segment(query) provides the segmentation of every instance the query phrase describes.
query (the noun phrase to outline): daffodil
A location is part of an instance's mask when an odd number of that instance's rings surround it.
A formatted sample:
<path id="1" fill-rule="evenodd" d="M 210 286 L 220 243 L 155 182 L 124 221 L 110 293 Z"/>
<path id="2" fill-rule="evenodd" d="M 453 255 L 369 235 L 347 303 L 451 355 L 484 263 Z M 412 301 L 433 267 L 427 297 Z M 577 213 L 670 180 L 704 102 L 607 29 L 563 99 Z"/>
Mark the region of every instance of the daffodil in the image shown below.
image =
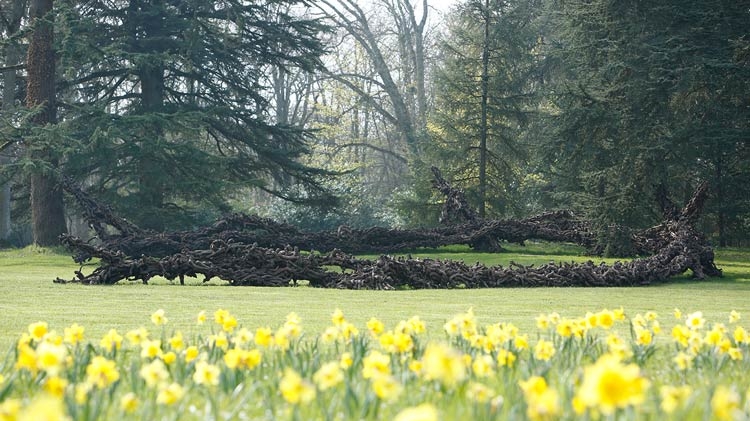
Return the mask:
<path id="1" fill-rule="evenodd" d="M 616 319 L 615 318 L 615 312 L 605 309 L 604 309 L 596 314 L 597 320 L 597 325 L 602 328 L 606 330 L 611 328 L 614 324 Z"/>
<path id="2" fill-rule="evenodd" d="M 280 350 L 284 351 L 289 349 L 291 345 L 291 339 L 282 326 L 276 332 L 273 338 L 273 342 L 274 346 Z"/>
<path id="3" fill-rule="evenodd" d="M 34 398 L 29 405 L 19 411 L 17 419 L 19 421 L 67 421 L 71 420 L 66 411 L 64 403 L 62 399 L 48 394 L 41 394 Z"/>
<path id="4" fill-rule="evenodd" d="M 196 359 L 200 354 L 200 353 L 199 349 L 195 346 L 189 346 L 189 347 L 185 349 L 184 353 L 185 357 L 184 358 L 186 363 L 189 363 Z"/>
<path id="5" fill-rule="evenodd" d="M 735 341 L 736 344 L 746 344 L 750 343 L 750 336 L 744 328 L 740 326 L 737 326 L 733 332 L 733 337 Z"/>
<path id="6" fill-rule="evenodd" d="M 163 354 L 161 347 L 161 340 L 146 340 L 141 343 L 141 358 L 148 359 L 160 358 Z"/>
<path id="7" fill-rule="evenodd" d="M 549 317 L 545 314 L 539 314 L 535 319 L 537 328 L 540 330 L 547 330 L 550 326 L 550 322 Z"/>
<path id="8" fill-rule="evenodd" d="M 461 353 L 447 345 L 443 344 L 432 343 L 427 346 L 421 359 L 423 367 L 422 368 L 425 378 L 429 380 L 437 380 L 448 386 L 452 386 L 459 382 L 463 381 L 467 375 L 466 363 Z"/>
<path id="9" fill-rule="evenodd" d="M 649 329 L 643 328 L 635 328 L 636 344 L 643 346 L 647 346 L 652 344 L 653 338 L 653 334 Z"/>
<path id="10" fill-rule="evenodd" d="M 548 361 L 555 355 L 556 351 L 554 344 L 541 338 L 537 343 L 534 348 L 534 358 L 544 361 Z"/>
<path id="11" fill-rule="evenodd" d="M 170 346 L 172 350 L 177 351 L 179 352 L 185 348 L 185 344 L 182 332 L 180 331 L 176 331 L 172 337 L 168 341 Z"/>
<path id="12" fill-rule="evenodd" d="M 112 352 L 114 350 L 119 350 L 122 344 L 123 338 L 115 329 L 110 329 L 103 337 L 100 342 L 100 346 L 108 352 Z"/>
<path id="13" fill-rule="evenodd" d="M 336 341 L 340 338 L 340 332 L 338 328 L 334 326 L 328 326 L 323 332 L 320 337 L 321 341 L 325 343 L 332 343 Z"/>
<path id="14" fill-rule="evenodd" d="M 162 361 L 168 366 L 174 363 L 177 359 L 177 355 L 176 353 L 172 351 L 168 351 L 168 352 L 162 354 L 161 357 Z"/>
<path id="15" fill-rule="evenodd" d="M 573 336 L 576 328 L 575 323 L 572 319 L 562 318 L 556 325 L 556 330 L 557 334 L 564 338 L 568 338 Z"/>
<path id="16" fill-rule="evenodd" d="M 343 372 L 338 361 L 333 361 L 322 365 L 313 375 L 313 380 L 320 390 L 326 390 L 335 387 L 344 380 Z"/>
<path id="17" fill-rule="evenodd" d="M 720 384 L 715 390 L 712 396 L 710 403 L 713 415 L 719 420 L 732 420 L 739 419 L 739 415 L 741 414 L 740 405 L 740 396 L 734 389 Z"/>
<path id="18" fill-rule="evenodd" d="M 683 406 L 692 393 L 691 387 L 686 385 L 678 386 L 665 385 L 660 387 L 659 392 L 661 400 L 660 407 L 665 413 L 670 414 L 674 413 L 678 408 Z"/>
<path id="19" fill-rule="evenodd" d="M 242 326 L 235 334 L 233 338 L 233 342 L 236 347 L 244 347 L 251 343 L 255 335 L 248 329 Z"/>
<path id="20" fill-rule="evenodd" d="M 80 405 L 84 405 L 89 399 L 91 391 L 94 386 L 87 381 L 80 383 L 76 384 L 74 390 L 74 399 L 76 403 Z"/>
<path id="21" fill-rule="evenodd" d="M 426 403 L 414 407 L 410 407 L 403 410 L 397 414 L 393 421 L 438 421 L 438 411 L 432 404 Z"/>
<path id="22" fill-rule="evenodd" d="M 116 382 L 121 377 L 115 362 L 102 356 L 95 356 L 91 361 L 86 368 L 86 382 L 94 386 L 99 389 L 103 389 Z"/>
<path id="23" fill-rule="evenodd" d="M 140 403 L 135 393 L 129 392 L 125 394 L 120 398 L 120 409 L 127 414 L 131 414 L 135 412 L 138 408 Z"/>
<path id="24" fill-rule="evenodd" d="M 176 383 L 171 383 L 171 384 L 161 387 L 157 395 L 156 402 L 159 404 L 170 406 L 175 404 L 181 400 L 185 393 L 184 388 L 180 384 Z"/>
<path id="25" fill-rule="evenodd" d="M 645 393 L 651 383 L 642 375 L 638 366 L 634 364 L 623 364 L 618 357 L 606 353 L 592 365 L 584 368 L 584 375 L 577 395 L 586 407 L 595 408 L 605 414 L 612 414 L 617 409 L 641 404 L 645 399 Z"/>
<path id="26" fill-rule="evenodd" d="M 353 357 L 351 353 L 349 352 L 345 352 L 343 353 L 342 353 L 339 359 L 339 363 L 342 369 L 346 369 L 350 368 L 353 364 Z"/>
<path id="27" fill-rule="evenodd" d="M 691 336 L 691 331 L 688 326 L 681 325 L 677 325 L 672 328 L 671 335 L 675 342 L 686 348 L 689 344 L 689 340 Z"/>
<path id="28" fill-rule="evenodd" d="M 84 333 L 85 329 L 81 326 L 74 322 L 72 325 L 64 329 L 64 342 L 74 346 L 83 341 L 84 337 Z"/>
<path id="29" fill-rule="evenodd" d="M 528 335 L 523 334 L 525 335 L 516 335 L 513 340 L 513 346 L 518 350 L 524 350 L 529 348 L 528 337 Z"/>
<path id="30" fill-rule="evenodd" d="M 384 326 L 383 322 L 378 319 L 373 317 L 365 324 L 368 330 L 372 337 L 377 337 L 382 334 L 385 330 L 385 326 Z"/>
<path id="31" fill-rule="evenodd" d="M 59 374 L 63 369 L 66 363 L 67 351 L 66 347 L 62 345 L 57 345 L 44 341 L 39 344 L 36 350 L 36 358 L 37 368 L 52 376 Z"/>
<path id="32" fill-rule="evenodd" d="M 229 348 L 229 340 L 224 332 L 219 332 L 218 334 L 210 335 L 208 339 L 209 341 L 209 345 L 216 348 L 221 349 L 225 351 Z"/>
<path id="33" fill-rule="evenodd" d="M 741 317 L 740 313 L 735 310 L 733 310 L 730 312 L 729 319 L 729 323 L 732 324 L 739 322 L 739 321 L 741 318 Z"/>
<path id="34" fill-rule="evenodd" d="M 363 360 L 363 365 L 362 374 L 363 378 L 368 379 L 374 378 L 385 375 L 390 375 L 391 371 L 390 364 L 391 360 L 389 356 L 376 351 L 371 351 Z"/>
<path id="35" fill-rule="evenodd" d="M 407 320 L 406 324 L 406 328 L 404 333 L 418 335 L 424 333 L 426 330 L 426 326 L 425 322 L 421 320 L 419 316 L 414 316 Z"/>
<path id="36" fill-rule="evenodd" d="M 217 325 L 222 326 L 224 325 L 225 320 L 231 316 L 231 315 L 227 310 L 223 309 L 217 309 L 214 313 L 214 321 Z M 200 319 L 200 314 L 199 317 Z"/>
<path id="37" fill-rule="evenodd" d="M 553 389 L 548 387 L 545 378 L 538 376 L 533 376 L 528 379 L 518 383 L 523 392 L 526 402 L 527 407 L 526 414 L 529 419 L 534 420 L 544 420 L 555 419 L 561 412 L 559 398 L 559 394 Z"/>
<path id="38" fill-rule="evenodd" d="M 224 332 L 230 333 L 234 331 L 234 330 L 238 324 L 238 323 L 237 319 L 233 316 L 231 315 L 227 315 L 224 319 L 222 324 L 222 328 Z"/>
<path id="39" fill-rule="evenodd" d="M 346 321 L 343 313 L 341 309 L 336 308 L 331 317 L 331 320 L 334 326 L 340 326 Z"/>
<path id="40" fill-rule="evenodd" d="M 382 375 L 372 379 L 372 388 L 376 396 L 381 399 L 388 401 L 394 400 L 403 392 L 403 387 L 392 375 Z"/>
<path id="41" fill-rule="evenodd" d="M 154 388 L 163 384 L 169 379 L 169 373 L 165 365 L 162 361 L 157 359 L 148 364 L 143 365 L 140 369 L 139 372 L 140 377 L 145 380 L 147 386 Z"/>
<path id="42" fill-rule="evenodd" d="M 306 404 L 313 400 L 316 394 L 314 386 L 305 380 L 296 372 L 290 368 L 286 368 L 283 376 L 279 384 L 279 389 L 284 399 L 291 404 Z"/>
<path id="43" fill-rule="evenodd" d="M 204 361 L 198 361 L 195 366 L 195 371 L 192 378 L 195 383 L 200 385 L 209 386 L 215 386 L 219 384 L 220 378 L 220 369 L 216 366 L 208 363 Z"/>
<path id="44" fill-rule="evenodd" d="M 20 399 L 11 398 L 7 398 L 2 402 L 0 402 L 0 420 L 9 421 L 16 420 L 20 411 L 22 407 Z"/>
<path id="45" fill-rule="evenodd" d="M 339 327 L 342 336 L 345 340 L 349 341 L 359 335 L 359 331 L 353 323 L 348 322 L 344 321 Z"/>
<path id="46" fill-rule="evenodd" d="M 485 385 L 481 383 L 474 382 L 469 385 L 466 392 L 466 396 L 469 400 L 480 403 L 486 403 L 490 401 L 495 398 L 495 394 L 494 390 Z"/>
<path id="47" fill-rule="evenodd" d="M 48 332 L 48 325 L 46 322 L 41 321 L 32 323 L 28 326 L 28 332 L 31 338 L 36 341 L 41 341 Z"/>
<path id="48" fill-rule="evenodd" d="M 498 366 L 503 367 L 512 367 L 517 358 L 515 354 L 509 350 L 503 349 L 499 349 L 497 355 L 497 360 Z"/>
<path id="49" fill-rule="evenodd" d="M 168 321 L 168 320 L 165 315 L 165 310 L 161 309 L 159 309 L 153 313 L 150 318 L 151 318 L 151 322 L 156 326 L 160 326 L 165 325 Z"/>
<path id="50" fill-rule="evenodd" d="M 411 335 L 403 332 L 400 332 L 393 335 L 393 340 L 392 345 L 389 350 L 389 352 L 398 353 L 404 353 L 411 352 L 414 347 L 414 342 Z"/>
<path id="51" fill-rule="evenodd" d="M 44 383 L 43 389 L 52 396 L 58 398 L 62 398 L 69 383 L 67 379 L 62 378 L 55 375 L 47 377 Z"/>
<path id="52" fill-rule="evenodd" d="M 494 371 L 494 362 L 491 356 L 484 354 L 485 355 L 480 355 L 475 358 L 474 359 L 471 365 L 472 371 L 476 377 L 482 378 L 491 376 Z"/>
<path id="53" fill-rule="evenodd" d="M 270 347 L 273 343 L 273 333 L 271 329 L 266 327 L 260 327 L 262 328 L 257 328 L 254 337 L 255 344 L 259 346 L 266 347 Z"/>
<path id="54" fill-rule="evenodd" d="M 697 311 L 688 315 L 686 319 L 685 323 L 690 329 L 695 330 L 699 330 L 703 328 L 705 324 L 705 320 L 701 311 Z"/>
<path id="55" fill-rule="evenodd" d="M 145 327 L 140 327 L 126 332 L 125 336 L 131 345 L 135 346 L 139 346 L 144 341 L 148 340 L 150 333 Z"/>

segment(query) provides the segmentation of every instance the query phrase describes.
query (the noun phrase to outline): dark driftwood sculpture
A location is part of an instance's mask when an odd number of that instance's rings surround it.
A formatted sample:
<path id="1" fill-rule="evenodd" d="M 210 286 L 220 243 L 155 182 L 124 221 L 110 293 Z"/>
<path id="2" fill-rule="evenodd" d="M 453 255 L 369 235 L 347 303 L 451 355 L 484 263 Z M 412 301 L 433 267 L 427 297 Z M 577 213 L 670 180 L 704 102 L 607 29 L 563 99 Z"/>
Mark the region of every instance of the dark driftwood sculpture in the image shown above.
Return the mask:
<path id="1" fill-rule="evenodd" d="M 702 184 L 682 211 L 671 211 L 665 223 L 632 237 L 640 250 L 655 251 L 651 256 L 613 265 L 586 263 L 551 263 L 537 267 L 512 264 L 508 268 L 466 264 L 461 262 L 382 256 L 375 260 L 360 259 L 347 254 L 354 252 L 387 252 L 457 243 L 471 244 L 500 239 L 519 242 L 532 238 L 571 242 L 592 246 L 594 237 L 586 225 L 567 212 L 554 212 L 519 221 L 483 221 L 471 215 L 462 194 L 443 192 L 450 197 L 443 214 L 455 212 L 449 208 L 458 203 L 466 223 L 430 230 L 391 230 L 380 228 L 365 230 L 341 229 L 335 233 L 308 233 L 291 226 L 255 216 L 231 215 L 202 230 L 168 233 L 156 233 L 144 230 L 118 217 L 107 207 L 99 204 L 71 183 L 66 183 L 66 190 L 75 196 L 100 240 L 99 246 L 71 236 L 63 236 L 61 240 L 73 253 L 76 261 L 82 262 L 94 257 L 99 259 L 99 266 L 88 276 L 77 270 L 75 279 L 68 281 L 58 278 L 55 282 L 78 282 L 86 284 L 113 284 L 123 280 L 147 282 L 156 275 L 184 283 L 184 277 L 203 276 L 204 282 L 217 277 L 235 285 L 268 286 L 288 286 L 304 280 L 314 287 L 359 289 L 439 288 L 539 287 L 544 286 L 632 286 L 663 282 L 690 269 L 695 277 L 720 276 L 722 272 L 715 266 L 713 251 L 693 225 L 708 195 L 707 184 Z M 436 187 L 442 190 L 451 188 L 436 171 Z M 300 252 L 300 249 L 328 251 Z"/>
<path id="2" fill-rule="evenodd" d="M 101 248 L 121 251 L 127 256 L 165 257 L 186 250 L 207 250 L 215 240 L 249 244 L 275 249 L 289 246 L 322 252 L 341 250 L 351 254 L 374 253 L 396 253 L 422 248 L 434 248 L 446 245 L 465 244 L 482 251 L 501 251 L 500 241 L 519 243 L 532 239 L 575 243 L 590 249 L 595 248 L 596 238 L 587 224 L 567 211 L 555 211 L 520 220 L 481 220 L 467 204 L 461 191 L 452 188 L 435 168 L 435 187 L 448 196 L 443 210 L 444 220 L 462 221 L 458 224 L 426 229 L 393 229 L 378 227 L 355 229 L 344 226 L 333 232 L 307 232 L 290 225 L 253 215 L 233 214 L 219 220 L 211 226 L 198 230 L 160 233 L 144 230 L 114 214 L 109 207 L 96 201 L 69 180 L 64 183 L 65 190 L 75 197 L 87 221 L 95 231 Z M 77 248 L 75 259 L 80 262 L 93 256 L 86 254 L 85 248 Z"/>

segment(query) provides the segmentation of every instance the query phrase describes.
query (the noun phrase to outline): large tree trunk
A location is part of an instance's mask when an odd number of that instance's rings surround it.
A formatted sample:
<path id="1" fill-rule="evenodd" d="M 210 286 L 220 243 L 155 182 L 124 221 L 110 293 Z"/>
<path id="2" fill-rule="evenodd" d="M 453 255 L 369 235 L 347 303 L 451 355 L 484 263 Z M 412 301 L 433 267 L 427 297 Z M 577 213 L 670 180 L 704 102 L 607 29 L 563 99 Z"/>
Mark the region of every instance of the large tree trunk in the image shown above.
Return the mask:
<path id="1" fill-rule="evenodd" d="M 139 190 L 142 209 L 146 212 L 141 216 L 142 224 L 146 227 L 157 230 L 164 230 L 164 218 L 158 214 L 163 209 L 166 196 L 166 187 L 169 182 L 166 178 L 163 169 L 164 163 L 159 159 L 162 154 L 160 144 L 164 139 L 165 132 L 159 125 L 152 123 L 147 123 L 142 126 L 141 139 L 141 152 L 139 168 Z M 140 84 L 140 111 L 144 114 L 164 112 L 165 84 L 165 65 L 159 60 L 154 58 L 138 67 L 137 74 Z M 129 12 L 133 14 L 131 20 L 141 23 L 132 28 L 131 38 L 132 48 L 136 51 L 141 48 L 138 38 L 138 32 L 143 31 L 150 37 L 158 38 L 163 35 L 161 8 L 161 1 L 154 1 L 151 7 L 159 13 L 151 16 L 144 16 L 141 7 L 141 1 L 131 1 Z"/>
<path id="2" fill-rule="evenodd" d="M 53 48 L 53 35 L 52 14 L 53 0 L 32 0 L 30 7 L 30 20 L 33 27 L 27 55 L 27 94 L 26 101 L 29 108 L 42 107 L 32 120 L 38 127 L 54 123 L 56 118 L 55 101 L 55 56 Z M 58 237 L 66 231 L 62 190 L 54 173 L 57 162 L 49 148 L 45 147 L 34 153 L 33 158 L 46 163 L 31 174 L 31 195 L 33 242 L 44 247 L 59 244 Z"/>

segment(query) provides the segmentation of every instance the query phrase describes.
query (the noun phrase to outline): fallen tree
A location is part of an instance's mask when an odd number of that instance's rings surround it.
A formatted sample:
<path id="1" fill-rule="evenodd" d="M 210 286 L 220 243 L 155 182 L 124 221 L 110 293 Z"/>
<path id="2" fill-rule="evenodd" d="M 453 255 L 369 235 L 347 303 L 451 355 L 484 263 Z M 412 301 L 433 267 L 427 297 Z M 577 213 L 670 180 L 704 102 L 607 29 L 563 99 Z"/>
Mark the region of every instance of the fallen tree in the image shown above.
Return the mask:
<path id="1" fill-rule="evenodd" d="M 231 285 L 288 286 L 304 280 L 314 287 L 357 289 L 535 287 L 548 286 L 634 286 L 663 282 L 690 269 L 694 277 L 721 276 L 721 271 L 714 265 L 714 255 L 704 236 L 693 227 L 708 195 L 707 184 L 699 186 L 691 200 L 674 218 L 660 225 L 661 232 L 668 241 L 657 253 L 649 257 L 611 265 L 587 263 L 546 264 L 538 267 L 517 265 L 488 267 L 480 264 L 468 265 L 462 262 L 383 256 L 375 260 L 360 259 L 337 250 L 323 254 L 318 252 L 304 253 L 297 247 L 272 248 L 230 240 L 214 239 L 208 247 L 195 249 L 186 248 L 164 256 L 145 255 L 133 257 L 122 250 L 94 245 L 71 236 L 63 236 L 62 243 L 79 256 L 98 257 L 101 263 L 91 274 L 85 275 L 79 270 L 72 281 L 57 278 L 56 282 L 76 282 L 87 284 L 113 284 L 123 280 L 147 282 L 157 275 L 184 283 L 184 277 L 202 275 L 205 282 L 217 276 Z M 278 225 L 279 234 L 288 229 L 286 225 Z M 217 232 L 226 232 L 216 225 L 212 228 Z"/>
<path id="2" fill-rule="evenodd" d="M 222 218 L 210 226 L 197 230 L 169 232 L 164 233 L 145 230 L 118 216 L 107 206 L 97 202 L 70 180 L 65 180 L 63 188 L 75 198 L 86 220 L 96 233 L 98 241 L 104 249 L 119 250 L 127 256 L 136 257 L 142 256 L 165 257 L 186 250 L 206 250 L 216 240 L 252 244 L 273 249 L 291 246 L 306 250 L 325 252 L 339 250 L 354 254 L 373 253 L 396 253 L 422 248 L 435 248 L 446 245 L 465 244 L 483 251 L 501 251 L 500 241 L 522 243 L 530 239 L 575 243 L 590 249 L 594 247 L 596 242 L 595 236 L 587 229 L 587 225 L 569 211 L 555 211 L 520 220 L 484 220 L 477 218 L 458 224 L 434 228 L 410 229 L 394 229 L 379 227 L 356 229 L 344 226 L 333 232 L 308 232 L 287 224 L 254 215 L 235 214 Z M 93 257 L 80 247 L 73 258 L 79 263 Z M 436 186 L 441 184 L 450 187 L 436 171 Z M 471 211 L 467 203 L 463 209 Z"/>

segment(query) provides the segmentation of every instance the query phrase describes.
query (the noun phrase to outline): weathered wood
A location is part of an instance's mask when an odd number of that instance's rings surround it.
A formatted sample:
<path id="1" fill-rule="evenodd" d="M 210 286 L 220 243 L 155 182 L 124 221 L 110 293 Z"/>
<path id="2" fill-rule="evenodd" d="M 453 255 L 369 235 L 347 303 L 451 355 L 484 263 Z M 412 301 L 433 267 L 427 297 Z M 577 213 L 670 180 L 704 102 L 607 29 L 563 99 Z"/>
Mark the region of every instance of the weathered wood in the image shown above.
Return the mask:
<path id="1" fill-rule="evenodd" d="M 202 275 L 205 281 L 218 277 L 234 285 L 269 286 L 290 286 L 303 279 L 314 287 L 358 289 L 540 287 L 545 286 L 636 286 L 662 282 L 690 270 L 698 280 L 710 276 L 721 276 L 721 271 L 715 266 L 713 251 L 702 234 L 694 228 L 694 223 L 708 196 L 707 184 L 702 184 L 676 220 L 667 221 L 657 230 L 664 241 L 658 252 L 650 257 L 612 264 L 578 263 L 549 263 L 538 267 L 517 265 L 488 267 L 480 264 L 470 265 L 461 262 L 382 256 L 373 261 L 354 257 L 337 250 L 324 254 L 318 252 L 302 253 L 297 247 L 271 248 L 216 238 L 207 248 L 182 250 L 162 256 L 147 255 L 132 257 L 121 250 L 92 245 L 72 236 L 62 236 L 63 244 L 79 255 L 100 258 L 100 265 L 89 276 L 77 271 L 73 281 L 59 279 L 55 282 L 76 282 L 87 284 L 113 284 L 123 280 L 147 282 L 157 275 L 183 283 L 184 277 Z M 270 224 L 278 235 L 295 231 L 290 226 L 270 223 L 261 219 L 236 216 L 221 221 L 204 231 L 221 236 L 227 227 L 244 228 Z M 536 222 L 555 217 L 548 215 L 538 218 Z"/>

